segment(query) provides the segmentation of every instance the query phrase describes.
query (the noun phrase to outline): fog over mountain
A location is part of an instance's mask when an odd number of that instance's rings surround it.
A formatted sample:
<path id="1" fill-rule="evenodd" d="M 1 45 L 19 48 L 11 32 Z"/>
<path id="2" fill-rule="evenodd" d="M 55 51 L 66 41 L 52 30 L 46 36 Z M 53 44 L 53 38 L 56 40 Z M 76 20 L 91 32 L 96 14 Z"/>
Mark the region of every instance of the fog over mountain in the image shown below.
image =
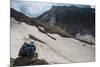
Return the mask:
<path id="1" fill-rule="evenodd" d="M 33 17 L 38 17 L 39 16 L 43 13 L 51 9 L 53 5 L 54 6 L 71 6 L 74 5 L 72 6 L 82 7 L 80 8 L 85 7 L 93 7 L 94 9 L 94 6 L 92 5 L 87 5 L 73 4 L 69 4 L 59 3 L 55 3 L 41 2 L 35 2 L 29 1 L 27 2 L 23 1 L 11 0 L 11 8 L 12 8 L 22 13 L 23 13 L 28 16 Z"/>

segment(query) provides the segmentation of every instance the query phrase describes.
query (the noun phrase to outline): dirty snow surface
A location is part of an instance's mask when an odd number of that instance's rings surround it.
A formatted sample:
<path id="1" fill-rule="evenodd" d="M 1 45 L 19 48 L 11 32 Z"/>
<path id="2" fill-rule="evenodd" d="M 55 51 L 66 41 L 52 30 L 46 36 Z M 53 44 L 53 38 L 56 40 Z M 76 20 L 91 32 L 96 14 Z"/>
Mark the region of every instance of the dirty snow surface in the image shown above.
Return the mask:
<path id="1" fill-rule="evenodd" d="M 72 38 L 66 38 L 62 37 L 57 34 L 52 34 L 48 33 L 48 34 L 56 39 L 56 40 L 53 39 L 49 37 L 45 34 L 40 32 L 41 31 L 38 31 L 37 27 L 28 25 L 26 23 L 22 23 L 18 24 L 19 21 L 18 21 L 13 18 L 11 18 L 11 56 L 12 58 L 16 58 L 18 55 L 20 47 L 22 46 L 24 42 L 27 42 L 34 41 L 37 49 L 36 51 L 38 54 L 40 59 L 44 59 L 51 64 L 58 63 L 56 64 L 61 63 L 69 63 L 84 62 L 91 62 L 95 61 L 95 48 L 92 46 L 88 44 L 84 43 L 81 42 Z M 30 35 L 31 35 L 35 37 L 36 38 L 37 38 L 42 41 L 46 43 L 45 44 L 35 40 L 30 39 L 29 36 Z M 42 27 L 39 28 L 43 29 Z"/>

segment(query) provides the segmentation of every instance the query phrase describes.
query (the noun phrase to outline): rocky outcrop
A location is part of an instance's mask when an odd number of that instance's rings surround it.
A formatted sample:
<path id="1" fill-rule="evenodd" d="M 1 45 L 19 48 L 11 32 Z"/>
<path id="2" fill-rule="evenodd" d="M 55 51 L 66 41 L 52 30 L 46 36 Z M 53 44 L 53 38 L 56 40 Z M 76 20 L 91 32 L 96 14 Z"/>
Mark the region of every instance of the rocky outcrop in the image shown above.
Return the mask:
<path id="1" fill-rule="evenodd" d="M 55 26 L 61 27 L 60 28 L 65 30 L 67 32 L 73 35 L 78 34 L 76 33 L 85 34 L 93 34 L 91 35 L 95 36 L 95 9 L 93 9 L 89 7 L 84 7 L 80 8 L 82 7 L 70 6 L 53 6 L 52 9 L 51 9 L 38 17 L 39 19 L 39 21 L 44 22 L 51 23 L 49 22 L 53 19 L 55 19 L 53 25 L 54 23 L 54 27 Z"/>
<path id="2" fill-rule="evenodd" d="M 12 67 L 17 66 L 25 66 L 38 65 L 45 65 L 50 64 L 43 59 L 40 59 L 32 57 L 17 57 L 16 59 L 12 58 L 11 57 L 11 62 L 10 66 Z"/>

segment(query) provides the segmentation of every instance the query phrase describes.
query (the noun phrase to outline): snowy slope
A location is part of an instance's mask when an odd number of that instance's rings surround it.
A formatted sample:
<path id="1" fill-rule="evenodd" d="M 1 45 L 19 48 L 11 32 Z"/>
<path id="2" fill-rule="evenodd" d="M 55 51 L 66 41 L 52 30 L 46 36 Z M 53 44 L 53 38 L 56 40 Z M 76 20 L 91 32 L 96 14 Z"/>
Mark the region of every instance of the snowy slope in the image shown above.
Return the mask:
<path id="1" fill-rule="evenodd" d="M 74 62 L 72 63 L 81 62 L 90 62 L 95 61 L 95 48 L 87 44 L 81 42 L 72 38 L 64 38 L 60 36 L 57 34 L 52 34 L 48 33 L 48 34 L 56 39 L 56 40 L 53 39 L 49 37 L 45 34 L 44 34 L 39 31 L 38 31 L 37 27 L 28 25 L 26 23 L 22 23 L 18 24 L 19 21 L 18 21 L 13 18 L 11 18 L 11 56 L 12 58 L 16 58 L 18 55 L 19 50 L 21 46 L 22 46 L 24 42 L 27 42 L 34 41 L 37 49 L 37 53 L 39 54 L 39 58 L 44 59 L 51 64 L 56 63 L 70 63 Z M 44 43 L 34 40 L 30 39 L 29 36 L 30 35 L 31 35 L 40 40 L 44 42 L 46 43 Z M 42 29 L 44 28 L 39 27 Z"/>

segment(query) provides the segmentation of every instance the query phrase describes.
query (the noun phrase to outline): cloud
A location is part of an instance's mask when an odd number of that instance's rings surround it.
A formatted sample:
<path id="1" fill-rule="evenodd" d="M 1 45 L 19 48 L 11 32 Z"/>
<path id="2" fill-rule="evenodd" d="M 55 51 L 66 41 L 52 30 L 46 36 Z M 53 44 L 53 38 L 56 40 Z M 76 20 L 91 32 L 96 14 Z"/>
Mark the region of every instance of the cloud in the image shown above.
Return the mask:
<path id="1" fill-rule="evenodd" d="M 82 7 L 80 8 L 85 7 L 89 7 L 94 8 L 93 4 L 92 6 L 88 5 L 85 5 L 73 4 L 59 3 L 52 3 L 42 2 L 28 1 L 21 1 L 15 0 L 11 0 L 11 8 L 13 8 L 20 12 L 21 12 L 28 16 L 32 17 L 36 17 L 47 11 L 52 8 L 53 5 L 60 6 L 69 6 L 73 5 L 78 7 Z"/>
<path id="2" fill-rule="evenodd" d="M 28 16 L 32 17 L 36 17 L 45 12 L 52 8 L 52 3 L 46 3 L 40 2 L 36 3 L 38 2 L 34 2 L 28 1 L 29 2 L 21 1 L 11 0 L 11 8 L 17 9 L 16 10 L 21 12 Z"/>

